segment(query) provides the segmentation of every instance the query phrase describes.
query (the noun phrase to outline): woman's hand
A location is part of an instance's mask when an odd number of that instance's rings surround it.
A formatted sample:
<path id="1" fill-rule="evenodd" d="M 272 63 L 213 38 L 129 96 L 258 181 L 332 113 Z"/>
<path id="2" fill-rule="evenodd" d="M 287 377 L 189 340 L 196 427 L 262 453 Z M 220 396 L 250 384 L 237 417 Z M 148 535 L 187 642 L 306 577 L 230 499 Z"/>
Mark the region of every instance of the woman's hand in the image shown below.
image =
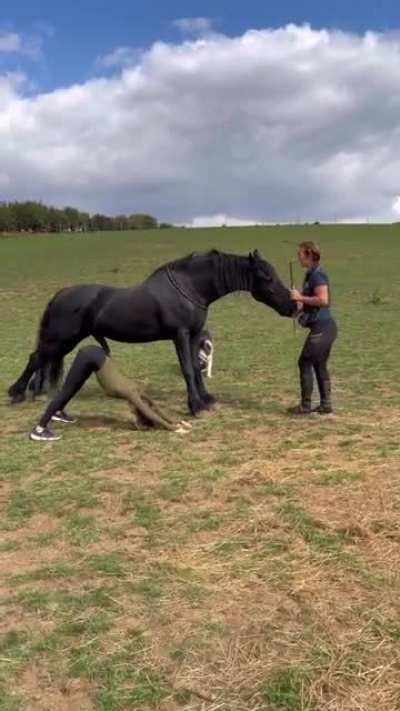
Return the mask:
<path id="1" fill-rule="evenodd" d="M 296 302 L 298 303 L 302 303 L 303 299 L 303 295 L 296 289 L 294 288 L 290 290 L 290 296 L 291 300 Z"/>

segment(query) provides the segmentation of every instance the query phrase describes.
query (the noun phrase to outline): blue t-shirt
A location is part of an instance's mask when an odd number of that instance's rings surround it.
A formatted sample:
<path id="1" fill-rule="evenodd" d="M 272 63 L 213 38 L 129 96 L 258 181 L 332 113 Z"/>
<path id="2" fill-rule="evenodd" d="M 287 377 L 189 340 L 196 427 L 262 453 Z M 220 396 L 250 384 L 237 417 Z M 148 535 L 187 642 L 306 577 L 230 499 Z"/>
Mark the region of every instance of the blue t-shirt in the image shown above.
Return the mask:
<path id="1" fill-rule="evenodd" d="M 302 294 L 306 296 L 315 296 L 317 287 L 324 285 L 328 286 L 329 300 L 330 302 L 330 290 L 329 279 L 326 273 L 320 265 L 309 269 L 306 274 L 303 285 Z M 331 312 L 329 306 L 319 307 L 307 305 L 303 304 L 303 312 L 306 316 L 307 325 L 311 325 L 314 323 L 328 320 L 332 318 Z"/>

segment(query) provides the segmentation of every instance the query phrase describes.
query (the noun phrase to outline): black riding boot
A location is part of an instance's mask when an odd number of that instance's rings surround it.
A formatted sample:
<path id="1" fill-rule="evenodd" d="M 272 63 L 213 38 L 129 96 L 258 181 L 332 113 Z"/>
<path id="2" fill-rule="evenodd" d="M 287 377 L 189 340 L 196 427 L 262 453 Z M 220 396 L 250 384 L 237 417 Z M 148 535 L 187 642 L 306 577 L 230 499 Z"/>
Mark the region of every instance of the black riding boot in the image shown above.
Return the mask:
<path id="1" fill-rule="evenodd" d="M 318 384 L 320 396 L 320 405 L 314 411 L 320 414 L 328 414 L 332 413 L 331 392 L 331 384 L 329 379 L 322 380 L 318 380 Z"/>
<path id="2" fill-rule="evenodd" d="M 311 411 L 312 396 L 313 388 L 313 373 L 312 366 L 307 364 L 306 365 L 302 364 L 300 368 L 300 375 L 301 397 L 301 408 L 306 411 Z"/>
<path id="3" fill-rule="evenodd" d="M 313 386 L 313 375 L 312 366 L 308 363 L 306 363 L 300 359 L 299 363 L 300 371 L 301 401 L 299 405 L 289 408 L 288 412 L 293 415 L 309 415 L 312 411 L 311 407 Z"/>

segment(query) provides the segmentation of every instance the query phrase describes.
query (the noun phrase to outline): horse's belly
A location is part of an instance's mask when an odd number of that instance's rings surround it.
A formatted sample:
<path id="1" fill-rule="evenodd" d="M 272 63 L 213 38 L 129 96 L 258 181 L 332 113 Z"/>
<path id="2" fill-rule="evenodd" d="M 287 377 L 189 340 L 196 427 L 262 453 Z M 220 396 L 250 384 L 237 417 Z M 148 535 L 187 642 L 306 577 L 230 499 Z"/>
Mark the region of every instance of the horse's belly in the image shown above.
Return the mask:
<path id="1" fill-rule="evenodd" d="M 189 302 L 176 298 L 176 293 L 169 290 L 163 295 L 161 287 L 156 293 L 144 288 L 135 290 L 129 298 L 123 293 L 109 300 L 101 309 L 93 321 L 93 335 L 129 343 L 138 343 L 174 339 L 178 330 L 182 327 L 194 332 L 200 329 L 206 314 L 202 312 L 199 320 L 198 309 L 194 308 Z"/>
<path id="2" fill-rule="evenodd" d="M 115 307 L 103 309 L 95 320 L 93 331 L 93 335 L 100 335 L 110 339 L 125 342 L 148 342 L 156 340 L 162 340 L 170 337 L 160 325 L 155 309 L 149 307 L 140 309 L 121 308 Z"/>
<path id="3" fill-rule="evenodd" d="M 168 339 L 170 336 L 165 334 L 161 336 L 160 332 L 155 333 L 155 332 L 149 329 L 138 329 L 129 331 L 119 329 L 115 327 L 106 327 L 108 328 L 94 329 L 93 335 L 97 336 L 98 335 L 111 340 L 128 343 L 142 343 Z"/>

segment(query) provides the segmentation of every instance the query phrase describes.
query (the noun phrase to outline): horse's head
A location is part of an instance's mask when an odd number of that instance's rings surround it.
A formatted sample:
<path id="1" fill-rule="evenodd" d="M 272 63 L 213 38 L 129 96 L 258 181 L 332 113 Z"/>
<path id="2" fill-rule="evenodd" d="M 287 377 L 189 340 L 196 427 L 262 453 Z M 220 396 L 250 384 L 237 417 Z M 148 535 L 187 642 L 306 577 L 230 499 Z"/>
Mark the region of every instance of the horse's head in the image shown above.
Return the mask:
<path id="1" fill-rule="evenodd" d="M 291 317 L 294 313 L 296 309 L 294 302 L 290 299 L 290 292 L 281 281 L 273 266 L 266 261 L 256 248 L 254 252 L 249 254 L 249 260 L 253 275 L 253 287 L 251 291 L 253 298 L 269 306 L 283 316 Z"/>

